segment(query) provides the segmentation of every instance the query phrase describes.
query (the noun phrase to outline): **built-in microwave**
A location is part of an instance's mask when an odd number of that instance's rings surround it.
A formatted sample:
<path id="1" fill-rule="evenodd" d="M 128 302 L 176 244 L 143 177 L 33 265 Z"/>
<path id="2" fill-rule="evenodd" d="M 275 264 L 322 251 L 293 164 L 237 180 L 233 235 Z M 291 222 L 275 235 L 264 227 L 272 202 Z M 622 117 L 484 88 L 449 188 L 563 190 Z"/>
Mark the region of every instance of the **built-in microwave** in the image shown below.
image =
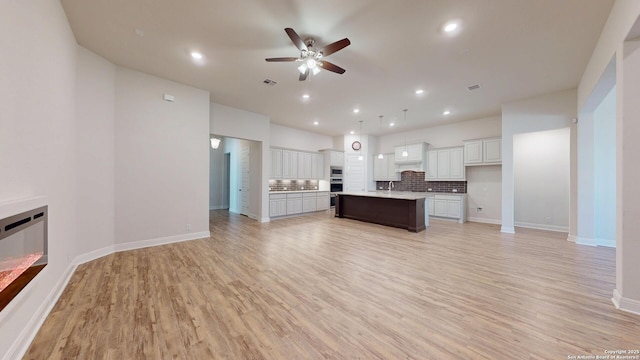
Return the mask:
<path id="1" fill-rule="evenodd" d="M 342 178 L 343 174 L 343 168 L 339 166 L 331 166 L 330 169 L 330 177 L 333 178 L 338 178 L 336 177 Z"/>

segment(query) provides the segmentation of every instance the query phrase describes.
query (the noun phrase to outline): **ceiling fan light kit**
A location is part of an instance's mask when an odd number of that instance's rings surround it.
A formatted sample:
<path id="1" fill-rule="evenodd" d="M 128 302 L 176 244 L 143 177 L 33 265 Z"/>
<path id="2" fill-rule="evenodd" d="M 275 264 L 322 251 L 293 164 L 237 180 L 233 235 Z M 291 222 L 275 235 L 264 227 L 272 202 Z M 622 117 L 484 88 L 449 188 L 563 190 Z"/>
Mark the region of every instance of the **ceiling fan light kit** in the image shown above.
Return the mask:
<path id="1" fill-rule="evenodd" d="M 320 49 L 315 49 L 315 40 L 310 38 L 305 41 L 291 28 L 285 28 L 285 31 L 293 43 L 300 51 L 300 57 L 288 57 L 268 58 L 264 59 L 268 62 L 303 62 L 297 69 L 300 73 L 299 80 L 302 81 L 306 80 L 310 74 L 316 75 L 323 69 L 343 75 L 346 70 L 334 64 L 322 59 L 327 56 L 332 54 L 350 45 L 350 40 L 347 38 L 332 43 Z"/>

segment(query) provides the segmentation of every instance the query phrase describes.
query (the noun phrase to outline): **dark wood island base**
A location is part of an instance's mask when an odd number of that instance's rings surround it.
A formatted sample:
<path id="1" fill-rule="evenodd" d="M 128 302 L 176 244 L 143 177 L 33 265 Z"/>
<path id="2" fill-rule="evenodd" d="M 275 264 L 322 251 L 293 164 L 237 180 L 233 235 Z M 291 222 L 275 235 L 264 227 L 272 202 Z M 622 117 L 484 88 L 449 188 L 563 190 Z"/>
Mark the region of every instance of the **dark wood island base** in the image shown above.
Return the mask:
<path id="1" fill-rule="evenodd" d="M 425 220 L 425 197 L 401 197 L 368 195 L 348 194 L 337 194 L 335 206 L 335 216 L 341 218 L 346 218 L 406 229 L 412 232 L 419 232 L 426 229 Z"/>

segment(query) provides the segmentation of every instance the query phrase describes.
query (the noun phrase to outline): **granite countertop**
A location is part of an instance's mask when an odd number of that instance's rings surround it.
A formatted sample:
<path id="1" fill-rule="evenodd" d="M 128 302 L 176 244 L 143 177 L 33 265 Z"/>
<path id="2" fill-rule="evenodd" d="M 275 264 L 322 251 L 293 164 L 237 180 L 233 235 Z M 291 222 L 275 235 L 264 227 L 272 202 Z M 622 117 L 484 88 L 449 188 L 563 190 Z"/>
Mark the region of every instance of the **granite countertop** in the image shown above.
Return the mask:
<path id="1" fill-rule="evenodd" d="M 348 195 L 378 197 L 387 198 L 406 199 L 411 200 L 423 198 L 436 195 L 449 195 L 466 196 L 466 193 L 440 192 L 421 192 L 399 191 L 377 190 L 379 191 L 359 192 L 342 192 L 342 194 Z"/>
<path id="2" fill-rule="evenodd" d="M 297 190 L 293 191 L 287 190 L 285 191 L 269 191 L 269 194 L 283 194 L 302 193 L 310 193 L 325 192 L 329 192 L 329 190 Z"/>
<path id="3" fill-rule="evenodd" d="M 355 192 L 343 192 L 339 195 L 361 196 L 397 199 L 412 200 L 423 199 L 429 195 L 426 193 L 413 192 L 393 191 L 389 191 L 381 190 L 383 191 Z"/>

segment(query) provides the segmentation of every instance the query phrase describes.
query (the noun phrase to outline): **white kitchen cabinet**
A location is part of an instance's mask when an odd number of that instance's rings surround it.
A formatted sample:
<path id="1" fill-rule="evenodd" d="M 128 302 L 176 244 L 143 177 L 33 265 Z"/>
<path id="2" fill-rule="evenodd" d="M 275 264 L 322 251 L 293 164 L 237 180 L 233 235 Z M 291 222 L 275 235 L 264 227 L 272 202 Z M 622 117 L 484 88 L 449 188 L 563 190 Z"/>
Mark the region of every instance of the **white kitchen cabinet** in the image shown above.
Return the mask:
<path id="1" fill-rule="evenodd" d="M 299 214 L 303 212 L 303 200 L 302 193 L 295 193 L 293 194 L 286 194 L 287 198 L 286 209 L 286 215 Z"/>
<path id="2" fill-rule="evenodd" d="M 282 169 L 283 167 L 282 178 L 285 179 L 298 179 L 298 152 L 290 150 L 283 150 L 283 161 Z"/>
<path id="3" fill-rule="evenodd" d="M 483 159 L 484 163 L 501 163 L 501 146 L 502 142 L 501 138 L 499 139 L 487 139 L 483 141 Z"/>
<path id="4" fill-rule="evenodd" d="M 383 159 L 379 159 L 377 154 L 374 157 L 374 181 L 396 181 L 400 180 L 400 174 L 395 171 L 395 159 L 394 154 L 383 154 Z"/>
<path id="5" fill-rule="evenodd" d="M 469 140 L 464 142 L 464 160 L 465 166 L 492 165 L 501 164 L 501 146 L 502 142 L 501 138 L 489 138 L 487 139 L 483 139 Z"/>
<path id="6" fill-rule="evenodd" d="M 453 180 L 465 180 L 466 178 L 464 162 L 464 148 L 462 147 L 450 148 L 450 174 L 449 178 Z"/>
<path id="7" fill-rule="evenodd" d="M 330 208 L 330 196 L 329 192 L 318 192 L 317 195 L 317 211 L 329 210 Z"/>
<path id="8" fill-rule="evenodd" d="M 435 214 L 435 197 L 433 196 L 429 196 L 429 200 L 428 215 L 430 216 L 434 216 Z"/>
<path id="9" fill-rule="evenodd" d="M 427 155 L 428 163 L 427 170 L 425 174 L 425 180 L 430 181 L 461 181 L 465 179 L 464 158 L 463 153 L 464 155 L 463 147 L 454 147 L 448 148 L 435 149 L 428 151 Z"/>
<path id="10" fill-rule="evenodd" d="M 415 171 L 425 171 L 428 167 L 427 151 L 428 147 L 428 143 L 419 143 L 415 144 L 410 144 L 394 147 L 395 168 L 397 172 L 400 172 L 408 170 Z M 401 156 L 405 150 L 407 152 L 407 156 Z"/>
<path id="11" fill-rule="evenodd" d="M 297 179 L 312 179 L 312 154 L 304 152 L 298 152 L 298 159 L 297 164 L 298 174 Z"/>
<path id="12" fill-rule="evenodd" d="M 306 213 L 307 212 L 313 212 L 317 210 L 317 194 L 315 193 L 304 193 L 303 196 L 303 205 L 302 212 Z"/>
<path id="13" fill-rule="evenodd" d="M 328 150 L 330 159 L 330 166 L 338 166 L 343 167 L 344 165 L 344 152 L 331 150 Z"/>
<path id="14" fill-rule="evenodd" d="M 270 217 L 274 217 L 283 216 L 287 214 L 287 203 L 286 194 L 270 194 Z"/>
<path id="15" fill-rule="evenodd" d="M 271 158 L 270 171 L 270 179 L 281 179 L 282 177 L 283 169 L 282 164 L 283 166 L 282 157 L 282 149 L 271 148 L 270 151 Z"/>
<path id="16" fill-rule="evenodd" d="M 463 194 L 459 195 L 435 194 L 430 202 L 429 215 L 438 217 L 454 219 L 461 223 L 466 222 L 466 195 Z M 433 210 L 431 206 L 431 202 L 434 202 Z"/>
<path id="17" fill-rule="evenodd" d="M 313 153 L 311 159 L 312 164 L 311 167 L 312 170 L 311 179 L 323 179 L 324 177 L 324 157 L 320 154 Z"/>
<path id="18" fill-rule="evenodd" d="M 427 152 L 427 169 L 425 173 L 425 180 L 434 180 L 438 178 L 438 154 L 437 150 L 431 150 Z"/>

